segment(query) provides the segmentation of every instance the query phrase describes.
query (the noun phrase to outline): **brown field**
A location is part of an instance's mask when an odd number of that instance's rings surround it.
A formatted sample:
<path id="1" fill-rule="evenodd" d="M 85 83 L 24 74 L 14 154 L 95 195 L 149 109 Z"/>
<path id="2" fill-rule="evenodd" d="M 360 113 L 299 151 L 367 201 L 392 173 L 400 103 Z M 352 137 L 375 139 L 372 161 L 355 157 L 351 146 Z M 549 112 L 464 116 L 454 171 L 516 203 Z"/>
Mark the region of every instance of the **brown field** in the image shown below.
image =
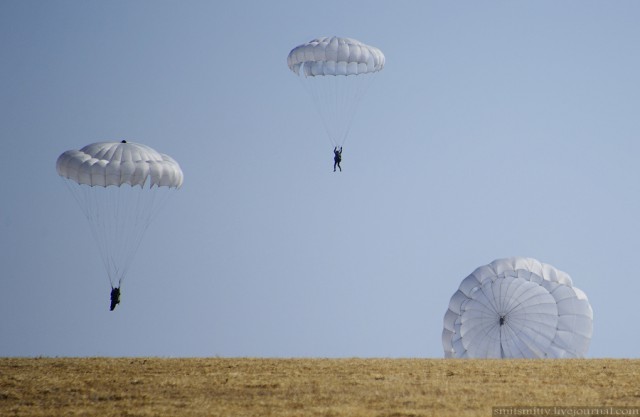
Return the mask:
<path id="1" fill-rule="evenodd" d="M 589 359 L 585 360 L 508 360 L 380 359 L 284 359 L 221 358 L 189 359 L 133 358 L 0 358 L 0 416 L 322 416 L 492 416 L 492 406 L 640 406 L 640 360 Z"/>

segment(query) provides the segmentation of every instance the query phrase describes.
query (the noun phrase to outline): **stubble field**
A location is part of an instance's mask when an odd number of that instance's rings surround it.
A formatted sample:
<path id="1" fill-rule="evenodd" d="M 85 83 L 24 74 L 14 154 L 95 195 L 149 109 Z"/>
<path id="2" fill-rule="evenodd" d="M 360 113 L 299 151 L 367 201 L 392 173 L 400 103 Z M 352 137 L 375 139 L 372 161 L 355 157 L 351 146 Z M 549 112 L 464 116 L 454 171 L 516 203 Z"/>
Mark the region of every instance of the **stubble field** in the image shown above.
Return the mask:
<path id="1" fill-rule="evenodd" d="M 640 360 L 589 359 L 585 360 L 507 360 L 381 359 L 281 359 L 225 358 L 180 359 L 149 358 L 0 358 L 0 416 L 342 416 L 492 416 L 492 406 L 591 406 L 640 407 Z"/>

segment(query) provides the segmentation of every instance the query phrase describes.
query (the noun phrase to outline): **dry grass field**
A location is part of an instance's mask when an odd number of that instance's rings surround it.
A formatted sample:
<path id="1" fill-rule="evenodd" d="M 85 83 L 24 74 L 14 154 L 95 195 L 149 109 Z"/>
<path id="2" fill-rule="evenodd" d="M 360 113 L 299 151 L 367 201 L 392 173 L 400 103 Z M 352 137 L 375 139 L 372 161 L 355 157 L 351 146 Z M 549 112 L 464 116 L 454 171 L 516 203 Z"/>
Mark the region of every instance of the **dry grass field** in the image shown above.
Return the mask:
<path id="1" fill-rule="evenodd" d="M 591 359 L 587 360 L 507 360 L 381 359 L 283 359 L 222 358 L 188 359 L 132 358 L 0 358 L 0 416 L 265 416 L 492 416 L 492 406 L 640 406 L 640 360 Z"/>

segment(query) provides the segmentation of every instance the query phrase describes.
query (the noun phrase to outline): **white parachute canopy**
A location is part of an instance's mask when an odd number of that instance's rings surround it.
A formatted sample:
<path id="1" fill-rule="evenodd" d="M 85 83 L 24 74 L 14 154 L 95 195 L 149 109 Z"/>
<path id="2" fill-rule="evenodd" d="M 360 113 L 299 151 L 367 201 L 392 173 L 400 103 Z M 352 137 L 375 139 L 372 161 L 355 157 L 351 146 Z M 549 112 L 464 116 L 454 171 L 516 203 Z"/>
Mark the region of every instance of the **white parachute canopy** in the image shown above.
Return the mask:
<path id="1" fill-rule="evenodd" d="M 385 58 L 383 54 L 378 48 L 364 44 L 354 39 L 337 37 L 333 36 L 315 39 L 292 49 L 287 58 L 288 66 L 295 74 L 299 76 L 306 90 L 310 93 L 331 142 L 335 146 L 342 146 L 348 135 L 356 109 L 375 73 L 384 68 Z"/>
<path id="2" fill-rule="evenodd" d="M 464 279 L 452 297 L 444 319 L 444 328 L 442 336 L 445 358 L 569 358 L 584 357 L 587 352 L 592 334 L 593 312 L 586 295 L 573 285 L 569 275 L 551 266 L 530 258 L 514 257 L 506 259 L 499 259 L 478 268 L 470 275 Z"/>
<path id="3" fill-rule="evenodd" d="M 123 141 L 121 142 L 101 142 L 88 145 L 79 150 L 69 150 L 60 155 L 56 165 L 58 173 L 65 181 L 89 222 L 92 233 L 97 243 L 112 288 L 119 287 L 141 242 L 145 231 L 170 194 L 183 184 L 183 174 L 177 162 L 167 155 L 162 154 L 143 144 Z"/>

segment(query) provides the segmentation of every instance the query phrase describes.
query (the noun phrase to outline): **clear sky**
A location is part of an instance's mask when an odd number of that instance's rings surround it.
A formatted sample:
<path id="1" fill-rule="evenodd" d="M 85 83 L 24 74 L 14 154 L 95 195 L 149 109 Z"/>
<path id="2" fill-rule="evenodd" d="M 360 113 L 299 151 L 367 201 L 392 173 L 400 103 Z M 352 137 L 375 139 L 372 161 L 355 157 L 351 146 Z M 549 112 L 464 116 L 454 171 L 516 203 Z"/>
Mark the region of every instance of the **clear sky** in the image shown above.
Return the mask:
<path id="1" fill-rule="evenodd" d="M 448 302 L 461 280 L 477 267 L 506 256 L 531 256 L 567 272 L 590 298 L 595 318 L 590 357 L 637 357 L 640 343 L 638 297 L 640 293 L 640 141 L 640 24 L 640 3 L 633 1 L 322 1 L 56 1 L 4 0 L 0 2 L 0 317 L 0 356 L 197 356 L 442 357 L 441 331 Z M 109 313 L 109 283 L 85 217 L 54 169 L 58 154 L 96 141 L 124 139 L 143 143 L 178 160 L 186 180 L 149 229 L 122 288 L 122 304 Z M 285 64 L 290 49 L 319 36 L 349 36 L 382 49 L 387 61 L 361 103 L 343 152 L 343 173 L 332 173 L 332 148 L 309 97 Z"/>

